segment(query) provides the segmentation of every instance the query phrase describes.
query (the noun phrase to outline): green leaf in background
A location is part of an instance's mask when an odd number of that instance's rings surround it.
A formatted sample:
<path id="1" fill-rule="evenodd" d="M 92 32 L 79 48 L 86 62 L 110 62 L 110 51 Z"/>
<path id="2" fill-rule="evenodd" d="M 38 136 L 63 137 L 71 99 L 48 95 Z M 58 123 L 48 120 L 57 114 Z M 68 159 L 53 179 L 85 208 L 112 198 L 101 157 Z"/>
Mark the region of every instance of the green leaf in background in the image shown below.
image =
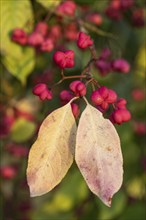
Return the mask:
<path id="1" fill-rule="evenodd" d="M 13 75 L 19 80 L 20 80 L 22 84 L 25 84 L 26 82 L 27 77 L 31 72 L 34 68 L 35 64 L 35 54 L 33 49 L 27 47 L 23 48 L 23 53 L 22 53 L 20 58 L 17 58 L 12 55 L 7 55 L 2 58 L 3 63 L 9 72 Z"/>
<path id="2" fill-rule="evenodd" d="M 1 2 L 1 7 L 0 14 L 1 24 L 0 35 L 1 41 L 0 48 L 2 56 L 2 61 L 5 66 L 11 74 L 15 76 L 18 80 L 19 79 L 24 85 L 27 77 L 33 69 L 35 64 L 34 57 L 34 50 L 31 48 L 25 48 L 20 46 L 15 43 L 12 42 L 10 38 L 11 32 L 16 28 L 23 28 L 25 31 L 30 32 L 33 28 L 33 18 L 32 7 L 29 0 L 22 1 L 14 0 L 7 0 L 9 1 L 0 0 Z"/>
<path id="3" fill-rule="evenodd" d="M 34 122 L 29 121 L 23 118 L 20 118 L 17 120 L 16 121 L 12 127 L 11 132 L 11 139 L 14 141 L 19 143 L 22 142 L 29 140 L 34 134 L 36 127 L 34 123 Z"/>
<path id="4" fill-rule="evenodd" d="M 44 7 L 47 8 L 51 8 L 56 6 L 62 1 L 60 0 L 35 0 L 39 3 Z"/>
<path id="5" fill-rule="evenodd" d="M 100 200 L 96 200 L 97 202 L 100 206 L 99 219 L 102 220 L 110 220 L 115 219 L 116 216 L 120 215 L 124 209 L 126 204 L 126 194 L 124 192 L 120 191 L 113 199 L 112 205 L 110 209 L 100 202 L 98 201 Z"/>

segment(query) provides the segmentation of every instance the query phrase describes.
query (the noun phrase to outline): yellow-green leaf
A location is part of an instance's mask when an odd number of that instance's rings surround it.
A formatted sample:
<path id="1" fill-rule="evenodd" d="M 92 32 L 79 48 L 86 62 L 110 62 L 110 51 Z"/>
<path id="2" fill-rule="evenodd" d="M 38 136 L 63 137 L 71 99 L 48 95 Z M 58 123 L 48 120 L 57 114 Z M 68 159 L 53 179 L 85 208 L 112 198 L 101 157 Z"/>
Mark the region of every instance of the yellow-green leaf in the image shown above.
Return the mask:
<path id="1" fill-rule="evenodd" d="M 61 0 L 35 0 L 42 5 L 44 7 L 50 9 L 60 4 Z"/>
<path id="2" fill-rule="evenodd" d="M 72 164 L 75 145 L 76 129 L 76 125 L 74 117 L 71 109 L 70 102 L 68 104 L 52 112 L 43 122 L 40 128 L 37 140 L 33 145 L 30 151 L 29 155 L 27 173 L 27 178 L 28 184 L 30 188 L 30 192 L 31 196 L 39 196 L 44 194 L 48 192 L 54 188 L 63 178 Z"/>
<path id="3" fill-rule="evenodd" d="M 34 134 L 36 128 L 36 124 L 35 126 L 34 122 L 29 121 L 23 118 L 20 118 L 17 120 L 16 121 L 12 127 L 11 132 L 11 139 L 16 142 L 23 142 L 29 140 Z"/>
<path id="4" fill-rule="evenodd" d="M 26 82 L 27 77 L 31 72 L 34 68 L 35 64 L 35 54 L 33 49 L 31 48 L 26 47 L 24 48 L 23 49 L 23 53 L 21 54 L 21 58 L 17 58 L 13 56 L 9 55 L 4 56 L 2 59 L 3 63 L 9 72 L 13 75 L 19 80 L 20 80 L 22 84 L 25 84 Z"/>

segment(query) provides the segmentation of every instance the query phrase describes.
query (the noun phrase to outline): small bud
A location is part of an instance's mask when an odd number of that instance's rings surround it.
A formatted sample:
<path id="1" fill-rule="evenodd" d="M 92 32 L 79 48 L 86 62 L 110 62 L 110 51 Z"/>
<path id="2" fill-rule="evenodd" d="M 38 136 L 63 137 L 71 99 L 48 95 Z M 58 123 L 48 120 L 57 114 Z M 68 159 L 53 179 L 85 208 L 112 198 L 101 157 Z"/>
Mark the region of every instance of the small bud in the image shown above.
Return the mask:
<path id="1" fill-rule="evenodd" d="M 126 109 L 126 107 L 127 101 L 125 99 L 121 98 L 119 99 L 118 99 L 116 103 L 115 103 L 117 108 L 122 109 Z"/>
<path id="2" fill-rule="evenodd" d="M 93 45 L 93 40 L 91 40 L 90 36 L 82 32 L 80 32 L 77 40 L 77 44 L 79 48 L 84 49 L 92 45 Z"/>

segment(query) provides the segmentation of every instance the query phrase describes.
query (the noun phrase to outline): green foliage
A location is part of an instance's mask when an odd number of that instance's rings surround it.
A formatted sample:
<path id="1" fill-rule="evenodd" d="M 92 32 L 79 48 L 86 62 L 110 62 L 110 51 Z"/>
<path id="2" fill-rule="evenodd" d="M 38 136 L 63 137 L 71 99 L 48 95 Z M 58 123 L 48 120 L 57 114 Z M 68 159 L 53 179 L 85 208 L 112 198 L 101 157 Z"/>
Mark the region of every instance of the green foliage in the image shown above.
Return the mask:
<path id="1" fill-rule="evenodd" d="M 35 129 L 35 124 L 33 122 L 26 120 L 22 118 L 18 118 L 12 127 L 11 132 L 11 139 L 14 141 L 19 143 L 24 142 L 28 140 L 34 135 Z"/>

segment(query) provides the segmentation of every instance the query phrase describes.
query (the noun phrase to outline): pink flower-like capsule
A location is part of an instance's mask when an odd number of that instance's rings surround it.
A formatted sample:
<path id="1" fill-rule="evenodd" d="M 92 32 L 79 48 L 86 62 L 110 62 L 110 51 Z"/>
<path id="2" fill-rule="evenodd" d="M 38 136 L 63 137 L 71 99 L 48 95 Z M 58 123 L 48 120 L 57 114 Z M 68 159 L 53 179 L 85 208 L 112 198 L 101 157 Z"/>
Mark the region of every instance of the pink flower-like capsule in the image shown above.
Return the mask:
<path id="1" fill-rule="evenodd" d="M 131 119 L 131 115 L 129 111 L 126 109 L 118 109 L 116 110 L 112 113 L 110 117 L 112 122 L 114 123 L 121 124 L 121 123 L 129 121 Z"/>
<path id="2" fill-rule="evenodd" d="M 93 41 L 90 37 L 90 36 L 82 32 L 80 32 L 77 40 L 77 44 L 79 48 L 84 49 L 88 47 L 93 45 Z"/>
<path id="3" fill-rule="evenodd" d="M 72 112 L 75 118 L 77 118 L 79 116 L 80 112 L 79 106 L 75 103 L 71 103 Z"/>
<path id="4" fill-rule="evenodd" d="M 107 88 L 104 86 L 101 87 L 97 90 L 93 91 L 90 98 L 91 98 L 92 103 L 98 106 L 100 106 L 101 109 L 106 110 L 108 109 L 109 105 L 110 104 L 115 103 L 117 99 L 117 95 L 115 91 L 112 90 Z"/>
<path id="5" fill-rule="evenodd" d="M 88 15 L 87 14 L 87 19 L 88 21 L 93 23 L 97 25 L 101 25 L 103 23 L 103 19 L 101 15 L 97 13 L 93 13 Z"/>
<path id="6" fill-rule="evenodd" d="M 53 58 L 55 62 L 59 67 L 63 69 L 66 68 L 72 68 L 74 65 L 74 51 L 70 50 L 68 50 L 64 52 L 59 51 L 55 52 Z"/>
<path id="7" fill-rule="evenodd" d="M 130 70 L 130 64 L 124 59 L 117 59 L 113 61 L 112 64 L 112 68 L 115 72 L 116 71 L 123 73 L 128 73 Z"/>
<path id="8" fill-rule="evenodd" d="M 125 99 L 121 98 L 117 100 L 115 104 L 118 109 L 126 109 L 126 107 L 127 101 Z"/>
<path id="9" fill-rule="evenodd" d="M 99 92 L 100 91 L 96 90 L 92 92 L 91 97 L 90 97 L 93 104 L 97 105 L 101 105 L 102 104 L 104 99 L 103 98 Z"/>
<path id="10" fill-rule="evenodd" d="M 43 22 L 39 22 L 36 26 L 34 32 L 38 32 L 39 33 L 43 36 L 45 37 L 48 31 L 48 27 L 47 23 Z"/>
<path id="11" fill-rule="evenodd" d="M 48 99 L 46 100 L 51 100 L 52 98 L 52 93 L 48 88 L 46 84 L 40 83 L 36 85 L 33 89 L 33 94 L 37 96 L 40 96 L 38 97 L 42 100 Z"/>
<path id="12" fill-rule="evenodd" d="M 41 34 L 37 32 L 33 32 L 30 36 L 29 34 L 28 40 L 28 44 L 31 46 L 35 47 L 39 46 L 43 43 L 44 39 L 44 38 Z"/>
<path id="13" fill-rule="evenodd" d="M 96 61 L 95 65 L 97 69 L 98 69 L 100 74 L 103 76 L 107 75 L 111 70 L 111 62 L 105 60 L 105 59 L 100 58 Z"/>
<path id="14" fill-rule="evenodd" d="M 72 92 L 75 92 L 73 93 L 77 96 L 84 96 L 86 93 L 86 87 L 84 83 L 78 80 L 73 81 L 72 83 L 70 83 L 69 87 Z"/>
<path id="15" fill-rule="evenodd" d="M 67 103 L 74 97 L 72 93 L 71 92 L 67 90 L 63 90 L 63 92 L 62 90 L 59 96 L 61 100 L 61 102 L 63 105 Z"/>
<path id="16" fill-rule="evenodd" d="M 11 38 L 12 40 L 13 41 L 21 45 L 26 45 L 28 40 L 28 37 L 25 31 L 19 28 L 18 28 L 14 30 L 13 30 Z"/>
<path id="17" fill-rule="evenodd" d="M 27 156 L 28 152 L 28 148 L 25 147 L 21 145 L 14 144 L 12 143 L 13 144 L 9 144 L 6 146 L 6 150 L 11 154 L 17 157 L 23 157 Z"/>
<path id="18" fill-rule="evenodd" d="M 108 48 L 104 48 L 101 52 L 100 59 L 104 59 L 102 60 L 108 59 L 111 55 L 112 54 L 110 49 Z"/>
<path id="19" fill-rule="evenodd" d="M 74 16 L 76 8 L 76 4 L 72 1 L 66 1 L 62 3 L 57 7 L 56 11 L 59 15 L 64 16 Z"/>
<path id="20" fill-rule="evenodd" d="M 40 48 L 41 51 L 45 52 L 49 52 L 53 50 L 54 48 L 54 44 L 52 40 L 53 39 L 45 39 L 41 45 Z"/>

